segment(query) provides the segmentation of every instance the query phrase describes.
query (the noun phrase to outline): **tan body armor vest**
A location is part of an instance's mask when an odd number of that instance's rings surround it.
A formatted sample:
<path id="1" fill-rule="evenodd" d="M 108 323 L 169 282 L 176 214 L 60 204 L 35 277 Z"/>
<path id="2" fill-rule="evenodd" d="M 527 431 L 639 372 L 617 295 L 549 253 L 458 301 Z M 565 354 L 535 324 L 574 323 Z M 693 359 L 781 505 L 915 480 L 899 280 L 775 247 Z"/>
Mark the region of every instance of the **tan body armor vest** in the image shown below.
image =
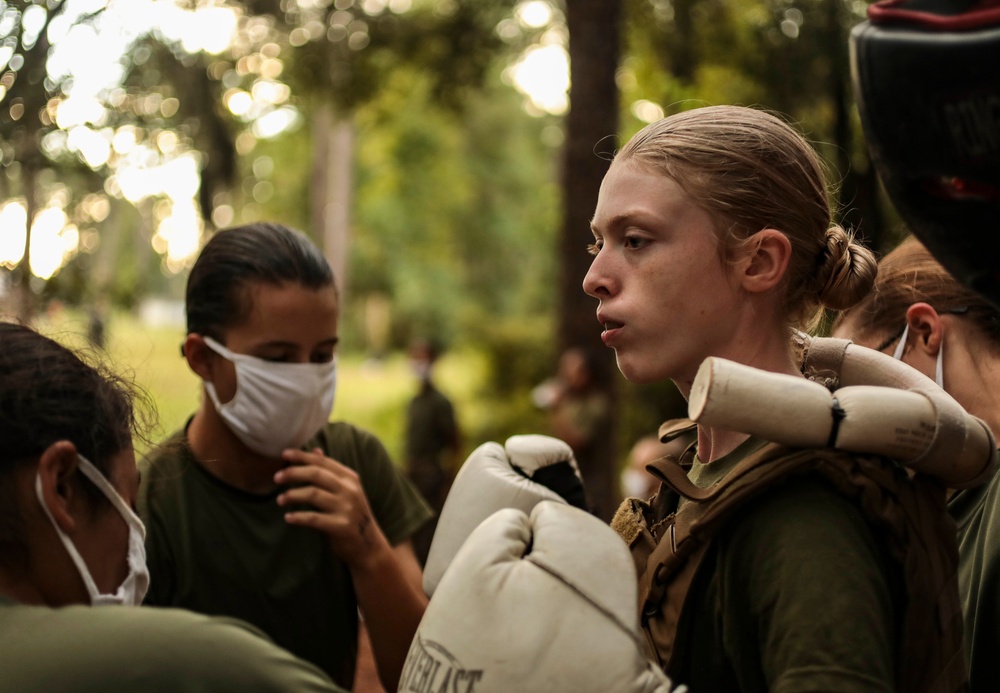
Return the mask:
<path id="1" fill-rule="evenodd" d="M 919 476 L 910 479 L 902 468 L 888 460 L 832 450 L 800 450 L 768 444 L 739 463 L 720 483 L 703 490 L 689 482 L 684 461 L 669 457 L 658 460 L 647 468 L 662 481 L 659 493 L 647 503 L 633 498 L 623 502 L 612 525 L 629 544 L 639 577 L 639 610 L 648 653 L 671 677 L 677 674 L 677 658 L 694 605 L 687 603 L 695 579 L 702 580 L 698 571 L 715 537 L 746 502 L 794 475 L 817 473 L 860 506 L 875 534 L 900 567 L 906 591 L 896 658 L 896 689 L 902 693 L 952 693 L 969 690 L 962 640 L 961 608 L 957 588 L 957 553 L 954 524 L 945 511 L 945 490 L 938 482 Z M 689 501 L 676 511 L 681 496 Z M 693 450 L 684 455 L 689 465 Z"/>

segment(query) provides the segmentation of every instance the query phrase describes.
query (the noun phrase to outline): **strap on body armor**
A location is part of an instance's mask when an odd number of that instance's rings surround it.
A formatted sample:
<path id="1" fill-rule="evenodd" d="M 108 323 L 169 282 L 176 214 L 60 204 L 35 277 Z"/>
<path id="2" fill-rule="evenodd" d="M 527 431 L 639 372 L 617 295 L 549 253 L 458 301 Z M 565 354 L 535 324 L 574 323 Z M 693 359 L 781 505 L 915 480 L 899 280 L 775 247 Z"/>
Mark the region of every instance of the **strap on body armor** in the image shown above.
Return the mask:
<path id="1" fill-rule="evenodd" d="M 817 474 L 861 508 L 868 522 L 900 568 L 906 592 L 896 659 L 897 690 L 909 693 L 953 693 L 967 690 L 967 677 L 962 638 L 961 608 L 957 588 L 957 554 L 954 523 L 946 513 L 945 490 L 941 483 L 918 474 L 911 479 L 901 467 L 887 459 L 833 450 L 802 450 L 769 443 L 739 462 L 723 480 L 708 489 L 697 488 L 688 480 L 687 469 L 694 455 L 693 444 L 680 458 L 664 457 L 646 468 L 661 480 L 660 490 L 648 503 L 632 498 L 623 503 L 612 525 L 630 545 L 639 578 L 639 610 L 649 656 L 671 676 L 684 656 L 679 652 L 694 605 L 689 597 L 700 574 L 712 566 L 705 560 L 714 539 L 743 505 L 787 479 L 805 474 Z M 685 430 L 677 421 L 665 423 L 661 435 Z"/>

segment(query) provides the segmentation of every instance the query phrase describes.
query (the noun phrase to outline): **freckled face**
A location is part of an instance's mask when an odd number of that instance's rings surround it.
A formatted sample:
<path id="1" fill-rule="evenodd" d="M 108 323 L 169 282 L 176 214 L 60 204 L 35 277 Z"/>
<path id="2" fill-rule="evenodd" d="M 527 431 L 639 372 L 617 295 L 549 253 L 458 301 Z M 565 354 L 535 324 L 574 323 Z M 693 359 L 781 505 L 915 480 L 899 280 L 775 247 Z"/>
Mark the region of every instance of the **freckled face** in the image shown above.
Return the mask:
<path id="1" fill-rule="evenodd" d="M 626 379 L 640 384 L 668 379 L 690 383 L 705 357 L 723 353 L 732 336 L 732 325 L 741 297 L 727 267 L 719 256 L 718 238 L 709 214 L 691 202 L 677 183 L 649 167 L 629 161 L 614 163 L 603 181 L 592 225 L 595 257 L 583 284 L 587 294 L 599 299 L 598 318 L 604 328 L 602 338 L 606 345 L 615 349 L 618 365 Z"/>

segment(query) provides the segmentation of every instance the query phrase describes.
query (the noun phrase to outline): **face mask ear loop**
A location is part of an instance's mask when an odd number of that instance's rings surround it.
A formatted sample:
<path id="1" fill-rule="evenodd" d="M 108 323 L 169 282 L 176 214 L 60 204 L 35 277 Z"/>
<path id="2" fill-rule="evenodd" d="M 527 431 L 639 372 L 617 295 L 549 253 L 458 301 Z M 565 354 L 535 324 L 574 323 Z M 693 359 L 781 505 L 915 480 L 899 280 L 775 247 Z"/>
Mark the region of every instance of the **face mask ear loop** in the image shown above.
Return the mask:
<path id="1" fill-rule="evenodd" d="M 908 335 L 909 326 L 907 322 L 905 326 L 899 342 L 893 354 L 893 358 L 897 360 L 901 360 L 904 353 Z"/>
<path id="2" fill-rule="evenodd" d="M 95 600 L 100 593 L 90 574 L 89 569 L 73 543 L 58 525 L 44 499 L 40 473 L 37 473 L 35 484 L 36 496 L 44 512 L 50 521 L 71 559 L 76 566 L 91 600 Z"/>
<path id="3" fill-rule="evenodd" d="M 134 525 L 142 538 L 145 539 L 145 526 L 141 520 L 104 475 L 85 457 L 78 455 L 79 467 L 82 473 L 101 490 L 103 494 L 128 523 Z"/>
<path id="4" fill-rule="evenodd" d="M 944 389 L 943 372 L 943 337 L 940 345 L 936 362 L 936 383 L 940 388 Z"/>

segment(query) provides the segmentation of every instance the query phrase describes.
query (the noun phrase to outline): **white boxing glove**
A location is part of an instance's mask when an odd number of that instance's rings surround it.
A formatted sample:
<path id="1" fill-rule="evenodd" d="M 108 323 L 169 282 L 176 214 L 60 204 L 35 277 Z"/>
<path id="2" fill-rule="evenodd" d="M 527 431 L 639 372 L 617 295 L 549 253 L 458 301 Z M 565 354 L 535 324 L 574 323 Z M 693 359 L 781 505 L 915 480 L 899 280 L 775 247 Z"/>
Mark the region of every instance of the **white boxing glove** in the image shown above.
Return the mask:
<path id="1" fill-rule="evenodd" d="M 422 619 L 408 653 L 398 688 L 399 692 L 447 691 L 490 693 L 571 691 L 575 693 L 665 693 L 671 690 L 670 680 L 641 651 L 637 607 L 637 583 L 630 553 L 621 538 L 598 518 L 562 502 L 540 501 L 528 515 L 514 508 L 497 511 L 471 533 L 442 579 Z"/>
<path id="2" fill-rule="evenodd" d="M 423 572 L 423 589 L 428 596 L 433 595 L 439 581 L 462 544 L 479 523 L 501 508 L 517 508 L 528 513 L 540 500 L 551 500 L 585 507 L 582 481 L 571 447 L 559 439 L 540 435 L 522 435 L 509 438 L 504 448 L 493 442 L 485 443 L 472 452 L 457 474 L 442 509 Z"/>

